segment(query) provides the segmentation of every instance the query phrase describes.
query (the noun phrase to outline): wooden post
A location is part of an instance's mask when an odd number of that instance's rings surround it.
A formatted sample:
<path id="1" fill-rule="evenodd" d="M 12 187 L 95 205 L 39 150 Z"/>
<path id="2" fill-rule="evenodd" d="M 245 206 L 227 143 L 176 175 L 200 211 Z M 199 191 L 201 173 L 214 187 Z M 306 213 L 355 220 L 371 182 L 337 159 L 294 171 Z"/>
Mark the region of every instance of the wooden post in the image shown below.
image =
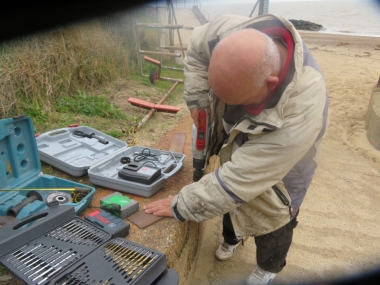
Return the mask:
<path id="1" fill-rule="evenodd" d="M 373 88 L 367 111 L 365 126 L 367 130 L 367 138 L 373 147 L 380 151 L 380 76 L 376 86 Z"/>
<path id="2" fill-rule="evenodd" d="M 138 124 L 135 129 L 135 131 L 138 131 L 152 116 L 156 111 L 156 109 L 152 108 L 148 113 Z M 175 88 L 179 83 L 177 80 L 172 87 L 170 89 L 156 104 L 162 104 L 173 91 Z"/>
<path id="3" fill-rule="evenodd" d="M 259 8 L 258 15 L 262 15 L 264 11 L 264 0 L 260 0 Z"/>

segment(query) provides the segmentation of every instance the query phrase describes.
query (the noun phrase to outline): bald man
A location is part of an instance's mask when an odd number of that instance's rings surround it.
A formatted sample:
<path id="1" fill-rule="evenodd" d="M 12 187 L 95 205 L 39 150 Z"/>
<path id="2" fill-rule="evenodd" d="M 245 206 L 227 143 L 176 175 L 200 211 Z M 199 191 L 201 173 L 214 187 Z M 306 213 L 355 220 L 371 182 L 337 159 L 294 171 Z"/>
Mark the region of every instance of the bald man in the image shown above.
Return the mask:
<path id="1" fill-rule="evenodd" d="M 207 159 L 212 155 L 218 155 L 221 166 L 214 172 L 203 176 L 199 181 L 186 186 L 175 196 L 153 202 L 144 207 L 145 211 L 155 215 L 173 217 L 180 222 L 190 220 L 200 222 L 223 214 L 223 232 L 224 242 L 216 249 L 216 257 L 220 260 L 229 260 L 245 238 L 253 236 L 255 240 L 257 265 L 246 280 L 246 284 L 269 284 L 285 265 L 300 207 L 317 166 L 316 159 L 328 120 L 328 95 L 323 77 L 315 61 L 292 24 L 281 17 L 267 14 L 253 19 L 244 17 L 227 15 L 215 17 L 210 23 L 194 29 L 185 60 L 185 84 L 184 97 L 189 108 L 195 125 L 198 126 L 198 112 L 200 108 L 208 108 L 210 112 L 211 135 Z"/>

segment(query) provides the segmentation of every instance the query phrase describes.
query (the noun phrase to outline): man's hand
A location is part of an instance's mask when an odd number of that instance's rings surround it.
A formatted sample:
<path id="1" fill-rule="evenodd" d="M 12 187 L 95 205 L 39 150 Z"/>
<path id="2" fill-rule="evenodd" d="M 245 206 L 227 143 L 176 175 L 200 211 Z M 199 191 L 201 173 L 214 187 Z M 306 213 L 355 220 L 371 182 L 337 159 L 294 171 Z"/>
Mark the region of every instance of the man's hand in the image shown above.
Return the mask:
<path id="1" fill-rule="evenodd" d="M 193 120 L 194 124 L 198 129 L 199 125 L 199 109 L 197 108 L 193 108 L 191 109 L 190 110 L 191 116 Z M 210 117 L 211 109 L 209 105 L 207 108 L 209 118 L 210 120 Z"/>
<path id="2" fill-rule="evenodd" d="M 199 125 L 199 112 L 198 108 L 193 108 L 191 109 L 190 110 L 191 116 L 194 122 L 194 124 L 198 129 Z"/>
<path id="3" fill-rule="evenodd" d="M 173 197 L 174 196 L 170 196 L 167 198 L 155 201 L 143 207 L 143 208 L 145 211 L 145 213 L 152 214 L 156 216 L 163 216 L 170 217 L 174 217 L 171 210 L 171 204 Z"/>

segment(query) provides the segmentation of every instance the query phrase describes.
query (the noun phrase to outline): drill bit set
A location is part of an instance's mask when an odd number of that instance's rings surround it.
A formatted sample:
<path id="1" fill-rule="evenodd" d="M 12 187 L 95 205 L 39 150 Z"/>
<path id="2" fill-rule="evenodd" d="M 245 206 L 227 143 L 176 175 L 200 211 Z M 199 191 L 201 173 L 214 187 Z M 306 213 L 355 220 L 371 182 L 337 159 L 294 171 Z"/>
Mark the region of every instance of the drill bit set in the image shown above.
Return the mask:
<path id="1" fill-rule="evenodd" d="M 122 238 L 118 238 L 110 241 L 86 257 L 77 265 L 51 280 L 47 285 L 72 285 L 76 284 L 91 285 L 112 285 L 125 284 L 142 285 L 151 284 L 158 280 L 165 272 L 167 268 L 165 255 L 154 250 L 142 246 Z"/>
<path id="2" fill-rule="evenodd" d="M 32 244 L 23 247 L 6 257 L 7 264 L 19 272 L 19 276 L 24 275 L 22 279 L 26 279 L 37 284 L 43 284 L 48 278 L 61 270 L 80 257 L 81 255 L 71 249 L 65 251 L 53 246 L 47 246 L 41 243 L 37 244 Z"/>
<path id="3" fill-rule="evenodd" d="M 44 234 L 33 241 L 21 247 L 6 255 L 1 259 L 1 263 L 5 266 L 15 275 L 27 284 L 45 284 L 49 278 L 62 271 L 75 262 L 98 247 L 102 243 L 110 238 L 110 234 L 88 223 L 77 217 L 52 230 Z"/>
<path id="4" fill-rule="evenodd" d="M 76 284 L 107 285 L 131 284 L 136 285 L 162 284 L 169 285 L 178 283 L 177 274 L 169 281 L 165 280 L 164 283 L 154 283 L 168 277 L 166 256 L 162 253 L 122 238 L 111 239 L 111 234 L 89 222 L 76 216 L 73 206 L 57 204 L 48 209 L 37 213 L 21 221 L 12 223 L 1 228 L 0 251 L 0 263 L 25 284 L 30 285 L 72 285 Z"/>

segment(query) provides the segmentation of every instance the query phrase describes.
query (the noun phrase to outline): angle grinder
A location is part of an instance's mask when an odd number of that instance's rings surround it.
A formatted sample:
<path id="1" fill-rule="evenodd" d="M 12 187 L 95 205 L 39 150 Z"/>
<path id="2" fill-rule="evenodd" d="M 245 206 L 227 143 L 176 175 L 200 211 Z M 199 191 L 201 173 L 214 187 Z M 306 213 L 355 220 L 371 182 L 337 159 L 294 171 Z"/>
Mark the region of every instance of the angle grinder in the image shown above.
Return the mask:
<path id="1" fill-rule="evenodd" d="M 55 192 L 57 193 L 53 193 L 47 196 L 46 200 L 46 204 L 50 204 L 52 202 L 57 202 L 60 204 L 64 204 L 68 202 L 71 202 L 71 196 L 69 193 L 61 192 Z"/>

